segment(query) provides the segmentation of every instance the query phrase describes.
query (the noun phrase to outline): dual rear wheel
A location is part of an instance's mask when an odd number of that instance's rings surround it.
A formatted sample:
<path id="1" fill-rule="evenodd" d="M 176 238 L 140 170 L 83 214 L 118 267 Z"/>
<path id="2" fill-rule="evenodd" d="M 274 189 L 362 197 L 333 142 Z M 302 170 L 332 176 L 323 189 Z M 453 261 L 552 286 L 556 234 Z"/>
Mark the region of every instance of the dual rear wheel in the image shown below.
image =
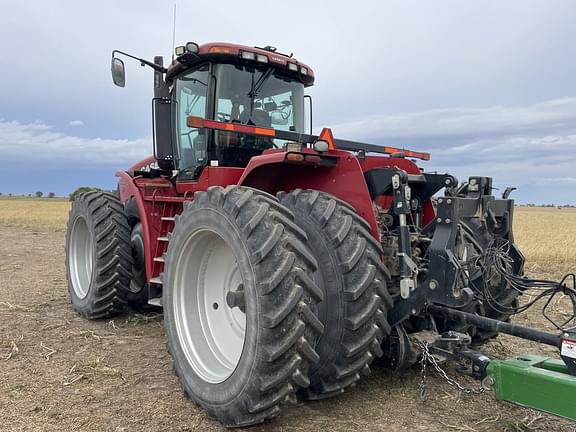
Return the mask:
<path id="1" fill-rule="evenodd" d="M 385 315 L 392 302 L 386 287 L 387 271 L 380 259 L 381 247 L 370 234 L 368 225 L 349 205 L 321 192 L 296 190 L 276 197 L 251 188 L 231 186 L 226 188 L 216 187 L 196 193 L 193 201 L 186 204 L 171 234 L 162 277 L 165 330 L 176 373 L 186 393 L 212 416 L 229 427 L 254 424 L 276 416 L 283 402 L 297 395 L 306 399 L 319 399 L 339 394 L 368 372 L 371 361 L 381 354 L 381 342 L 390 329 Z M 134 284 L 142 285 L 133 274 L 136 258 L 132 252 L 137 225 L 131 230 L 120 204 L 114 195 L 84 195 L 73 205 L 67 237 L 68 276 L 73 306 L 87 318 L 97 318 L 117 313 L 128 303 Z"/>
<path id="2" fill-rule="evenodd" d="M 340 393 L 369 371 L 369 365 L 381 352 L 382 338 L 390 331 L 385 313 L 391 302 L 386 289 L 387 271 L 380 261 L 380 245 L 370 236 L 367 224 L 346 204 L 326 194 L 314 191 L 295 191 L 275 197 L 254 189 L 231 186 L 196 193 L 194 201 L 188 204 L 178 219 L 169 244 L 163 281 L 165 325 L 175 368 L 186 394 L 227 426 L 241 426 L 257 423 L 277 415 L 283 402 L 297 394 L 306 399 L 320 399 Z"/>

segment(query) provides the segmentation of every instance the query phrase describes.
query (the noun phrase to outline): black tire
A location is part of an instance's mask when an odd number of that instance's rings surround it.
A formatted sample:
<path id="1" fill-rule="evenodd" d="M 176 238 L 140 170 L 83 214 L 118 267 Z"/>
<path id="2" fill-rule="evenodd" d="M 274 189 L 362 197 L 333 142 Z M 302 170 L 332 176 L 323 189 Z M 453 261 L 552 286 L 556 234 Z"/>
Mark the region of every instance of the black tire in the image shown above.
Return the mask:
<path id="1" fill-rule="evenodd" d="M 280 204 L 275 197 L 254 189 L 236 186 L 212 187 L 206 192 L 197 192 L 192 203 L 186 203 L 183 212 L 176 220 L 167 251 L 163 281 L 164 318 L 169 350 L 173 358 L 175 372 L 179 377 L 185 392 L 211 415 L 227 426 L 243 426 L 255 424 L 278 415 L 281 403 L 293 396 L 296 390 L 309 384 L 307 376 L 310 365 L 319 360 L 313 347 L 324 327 L 316 317 L 317 305 L 323 294 L 313 281 L 312 275 L 316 268 L 316 261 L 305 245 L 307 235 L 292 222 L 292 213 Z M 242 276 L 245 299 L 246 327 L 242 351 L 237 364 L 224 381 L 214 382 L 204 379 L 188 358 L 178 330 L 183 325 L 176 322 L 183 313 L 175 310 L 181 303 L 177 299 L 187 288 L 179 288 L 177 282 L 181 276 L 178 263 L 188 248 L 196 251 L 195 246 L 187 246 L 198 234 L 207 231 L 217 234 L 234 253 L 238 269 Z M 181 268 L 188 268 L 188 263 Z"/>
<path id="2" fill-rule="evenodd" d="M 382 252 L 380 244 L 369 234 L 370 226 L 346 203 L 328 194 L 313 190 L 296 190 L 278 195 L 281 203 L 293 211 L 296 223 L 307 233 L 309 246 L 317 259 L 319 268 L 314 278 L 324 293 L 324 299 L 319 305 L 319 318 L 326 328 L 316 348 L 321 360 L 310 369 L 310 386 L 299 393 L 304 399 L 322 399 L 342 393 L 344 389 L 354 384 L 362 375 L 370 372 L 369 366 L 375 358 L 382 355 L 381 341 L 391 331 L 387 319 L 387 310 L 392 307 L 392 300 L 385 285 L 389 276 L 388 271 L 380 259 Z"/>
<path id="3" fill-rule="evenodd" d="M 126 298 L 129 306 L 134 309 L 140 311 L 146 311 L 155 307 L 148 305 L 148 286 L 146 278 L 145 263 L 145 253 L 143 228 L 141 222 L 137 221 L 132 228 L 131 233 L 131 251 L 133 259 L 132 270 L 132 275 L 128 292 Z"/>
<path id="4" fill-rule="evenodd" d="M 491 294 L 492 298 L 500 304 L 508 308 L 518 306 L 518 298 L 519 292 L 513 288 L 504 279 L 486 280 L 486 272 L 480 267 L 471 270 L 467 283 L 475 293 L 483 293 L 485 283 Z M 470 243 L 474 243 L 476 252 L 483 252 L 490 244 L 493 237 L 488 231 L 485 225 L 476 219 L 468 219 L 460 222 L 462 231 L 471 237 Z M 472 338 L 472 344 L 476 346 L 480 345 L 497 336 L 497 332 L 484 330 L 458 321 L 451 320 L 447 321 L 442 320 L 438 322 L 440 331 L 454 330 L 468 333 Z M 491 306 L 489 302 L 476 299 L 462 310 L 506 322 L 510 321 L 510 315 L 498 310 Z"/>
<path id="5" fill-rule="evenodd" d="M 73 308 L 80 314 L 89 319 L 95 319 L 107 317 L 123 312 L 127 301 L 131 276 L 132 260 L 130 240 L 130 229 L 121 203 L 114 194 L 99 191 L 82 194 L 72 203 L 66 234 L 66 268 L 69 292 Z"/>

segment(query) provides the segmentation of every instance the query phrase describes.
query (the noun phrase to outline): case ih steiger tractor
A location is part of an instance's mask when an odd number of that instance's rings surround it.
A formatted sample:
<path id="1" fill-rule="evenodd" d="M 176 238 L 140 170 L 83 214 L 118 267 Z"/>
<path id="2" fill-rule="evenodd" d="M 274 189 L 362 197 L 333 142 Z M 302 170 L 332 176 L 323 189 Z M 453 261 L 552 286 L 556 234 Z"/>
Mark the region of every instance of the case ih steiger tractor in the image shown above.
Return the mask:
<path id="1" fill-rule="evenodd" d="M 270 47 L 258 48 L 223 43 L 189 44 L 176 48 L 175 58 L 166 69 L 160 56 L 152 62 L 114 50 L 111 69 L 115 85 L 125 86 L 124 55 L 154 69 L 153 127 L 154 155 L 117 174 L 119 195 L 95 191 L 80 196 L 72 205 L 67 232 L 67 273 L 72 306 L 87 319 L 107 317 L 131 307 L 162 306 L 169 351 L 185 392 L 211 415 L 229 427 L 254 424 L 276 416 L 282 404 L 296 396 L 306 400 L 332 397 L 357 383 L 377 357 L 392 371 L 446 359 L 458 361 L 460 371 L 484 381 L 500 398 L 575 418 L 576 331 L 565 329 L 557 335 L 508 323 L 511 315 L 526 309 L 517 299 L 526 289 L 541 289 L 540 297 L 552 298 L 559 293 L 576 298 L 574 290 L 563 282 L 537 281 L 523 277 L 524 258 L 514 242 L 512 231 L 514 205 L 507 190 L 500 199 L 492 196 L 492 178 L 478 176 L 460 184 L 453 175 L 425 172 L 415 161 L 430 159 L 426 153 L 335 139 L 327 128 L 317 137 L 305 131 L 305 88 L 314 84 L 312 68 Z M 492 360 L 473 349 L 501 331 L 561 348 L 562 361 L 531 356 L 510 360 Z M 538 398 L 525 389 L 538 387 Z"/>

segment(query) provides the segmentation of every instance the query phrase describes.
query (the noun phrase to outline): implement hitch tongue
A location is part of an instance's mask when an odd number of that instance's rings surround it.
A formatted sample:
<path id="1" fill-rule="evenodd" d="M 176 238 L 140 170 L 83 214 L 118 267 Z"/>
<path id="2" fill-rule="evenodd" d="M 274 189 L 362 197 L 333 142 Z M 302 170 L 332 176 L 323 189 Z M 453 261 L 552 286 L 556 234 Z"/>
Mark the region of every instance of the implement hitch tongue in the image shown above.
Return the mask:
<path id="1" fill-rule="evenodd" d="M 559 349 L 561 360 L 535 355 L 524 355 L 505 360 L 491 359 L 482 353 L 470 349 L 470 339 L 468 335 L 451 331 L 441 334 L 430 344 L 417 340 L 417 345 L 422 349 L 422 362 L 430 363 L 450 383 L 466 393 L 479 394 L 485 389 L 492 389 L 498 399 L 563 417 L 572 420 L 576 420 L 576 327 L 565 329 L 558 335 L 499 321 L 469 313 L 431 304 L 428 309 L 434 316 L 456 318 L 486 329 L 493 329 L 496 325 L 499 332 L 553 346 Z M 458 372 L 482 381 L 481 389 L 466 388 L 447 377 L 445 372 L 439 367 L 437 363 L 446 360 L 456 361 Z M 421 394 L 425 393 L 425 372 L 423 372 Z M 421 369 L 425 371 L 425 364 Z"/>

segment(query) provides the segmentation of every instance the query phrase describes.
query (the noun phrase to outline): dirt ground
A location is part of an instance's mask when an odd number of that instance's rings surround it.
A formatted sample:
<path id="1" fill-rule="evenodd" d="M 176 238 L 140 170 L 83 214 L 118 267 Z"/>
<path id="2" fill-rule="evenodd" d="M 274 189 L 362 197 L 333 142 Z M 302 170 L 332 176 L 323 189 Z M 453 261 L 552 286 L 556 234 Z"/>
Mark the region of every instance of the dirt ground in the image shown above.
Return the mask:
<path id="1" fill-rule="evenodd" d="M 221 426 L 185 397 L 172 371 L 171 359 L 166 350 L 161 316 L 157 314 L 120 316 L 113 320 L 91 322 L 80 318 L 68 305 L 64 265 L 64 237 L 62 232 L 34 231 L 27 228 L 0 226 L 0 392 L 0 430 L 5 431 L 203 431 L 222 430 Z M 292 431 L 348 430 L 385 431 L 528 431 L 576 431 L 576 424 L 505 403 L 497 402 L 491 392 L 478 396 L 463 396 L 434 374 L 429 379 L 429 396 L 425 402 L 418 399 L 419 368 L 393 375 L 383 369 L 373 368 L 373 374 L 343 396 L 325 401 L 287 406 L 277 419 L 249 430 Z M 490 355 L 501 358 L 525 352 L 554 354 L 552 349 L 502 336 L 485 348 Z M 531 318 L 519 317 L 516 322 L 544 327 L 544 320 L 537 312 Z M 456 378 L 471 385 L 476 383 L 457 375 Z"/>

